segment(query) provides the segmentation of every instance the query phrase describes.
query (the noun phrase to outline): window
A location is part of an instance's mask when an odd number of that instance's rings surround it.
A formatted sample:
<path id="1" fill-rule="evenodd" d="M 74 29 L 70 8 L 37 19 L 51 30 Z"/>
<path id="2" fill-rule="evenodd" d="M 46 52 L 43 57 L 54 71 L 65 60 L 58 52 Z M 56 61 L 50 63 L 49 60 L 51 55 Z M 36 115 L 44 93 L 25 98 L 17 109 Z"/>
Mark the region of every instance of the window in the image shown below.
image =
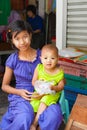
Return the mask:
<path id="1" fill-rule="evenodd" d="M 66 35 L 66 43 L 68 47 L 68 45 L 81 46 L 87 46 L 87 0 L 67 0 L 67 20 Z"/>
<path id="2" fill-rule="evenodd" d="M 63 48 L 71 46 L 83 48 L 87 50 L 87 0 L 62 0 L 64 1 L 58 0 L 57 3 L 57 11 L 56 16 L 57 21 L 56 36 L 56 43 L 59 48 L 59 49 L 63 49 Z"/>

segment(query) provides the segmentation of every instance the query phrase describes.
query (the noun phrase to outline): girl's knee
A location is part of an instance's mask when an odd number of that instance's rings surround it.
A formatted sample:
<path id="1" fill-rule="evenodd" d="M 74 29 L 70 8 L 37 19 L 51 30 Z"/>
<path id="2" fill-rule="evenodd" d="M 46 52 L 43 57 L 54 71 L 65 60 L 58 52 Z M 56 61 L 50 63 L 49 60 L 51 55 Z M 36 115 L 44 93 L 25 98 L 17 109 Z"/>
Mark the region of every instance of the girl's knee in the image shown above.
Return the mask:
<path id="1" fill-rule="evenodd" d="M 22 123 L 27 124 L 31 124 L 32 123 L 34 119 L 34 115 L 30 115 L 30 113 L 20 113 L 20 115 L 19 113 L 15 119 L 16 120 L 18 120 L 20 124 Z"/>

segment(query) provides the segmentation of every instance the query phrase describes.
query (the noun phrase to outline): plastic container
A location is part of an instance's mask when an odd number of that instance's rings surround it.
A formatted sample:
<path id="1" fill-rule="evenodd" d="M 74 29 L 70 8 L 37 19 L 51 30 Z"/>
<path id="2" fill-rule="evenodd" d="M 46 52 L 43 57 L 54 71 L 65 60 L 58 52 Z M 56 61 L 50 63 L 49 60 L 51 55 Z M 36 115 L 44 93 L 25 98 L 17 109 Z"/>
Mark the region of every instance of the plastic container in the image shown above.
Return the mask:
<path id="1" fill-rule="evenodd" d="M 52 84 L 52 82 L 43 81 L 39 80 L 38 79 L 35 83 L 35 86 L 34 87 L 37 93 L 42 94 L 55 94 L 55 91 L 50 89 L 50 87 Z"/>

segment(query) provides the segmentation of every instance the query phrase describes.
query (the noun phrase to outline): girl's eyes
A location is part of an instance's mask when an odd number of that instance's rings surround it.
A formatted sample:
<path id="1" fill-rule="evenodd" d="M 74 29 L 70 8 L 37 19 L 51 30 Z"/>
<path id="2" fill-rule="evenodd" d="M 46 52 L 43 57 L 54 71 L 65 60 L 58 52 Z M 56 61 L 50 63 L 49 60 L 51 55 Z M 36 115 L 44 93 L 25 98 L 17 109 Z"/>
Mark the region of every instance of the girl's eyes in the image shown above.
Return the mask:
<path id="1" fill-rule="evenodd" d="M 26 35 L 22 37 L 25 39 L 28 38 L 28 35 Z"/>
<path id="2" fill-rule="evenodd" d="M 19 41 L 20 39 L 24 40 L 29 37 L 27 36 L 29 35 L 25 35 L 21 38 L 16 37 L 15 40 Z"/>
<path id="3" fill-rule="evenodd" d="M 16 41 L 19 41 L 19 38 L 15 38 Z"/>

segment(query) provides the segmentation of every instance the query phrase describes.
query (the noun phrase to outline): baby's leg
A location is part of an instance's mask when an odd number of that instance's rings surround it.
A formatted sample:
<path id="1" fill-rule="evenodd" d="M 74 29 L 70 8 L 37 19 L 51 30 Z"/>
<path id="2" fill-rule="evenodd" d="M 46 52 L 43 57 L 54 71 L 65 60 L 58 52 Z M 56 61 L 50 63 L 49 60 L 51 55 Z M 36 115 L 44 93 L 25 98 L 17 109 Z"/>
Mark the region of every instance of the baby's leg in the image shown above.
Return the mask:
<path id="1" fill-rule="evenodd" d="M 38 125 L 37 130 L 41 130 L 39 126 Z"/>
<path id="2" fill-rule="evenodd" d="M 37 124 L 38 126 L 38 120 L 41 113 L 42 115 L 42 113 L 47 107 L 47 105 L 42 102 L 41 102 L 39 107 L 38 110 L 38 111 L 35 117 L 33 124 L 31 126 L 30 130 L 36 130 Z"/>
<path id="3" fill-rule="evenodd" d="M 36 130 L 36 126 L 32 124 L 30 128 L 30 130 Z"/>

